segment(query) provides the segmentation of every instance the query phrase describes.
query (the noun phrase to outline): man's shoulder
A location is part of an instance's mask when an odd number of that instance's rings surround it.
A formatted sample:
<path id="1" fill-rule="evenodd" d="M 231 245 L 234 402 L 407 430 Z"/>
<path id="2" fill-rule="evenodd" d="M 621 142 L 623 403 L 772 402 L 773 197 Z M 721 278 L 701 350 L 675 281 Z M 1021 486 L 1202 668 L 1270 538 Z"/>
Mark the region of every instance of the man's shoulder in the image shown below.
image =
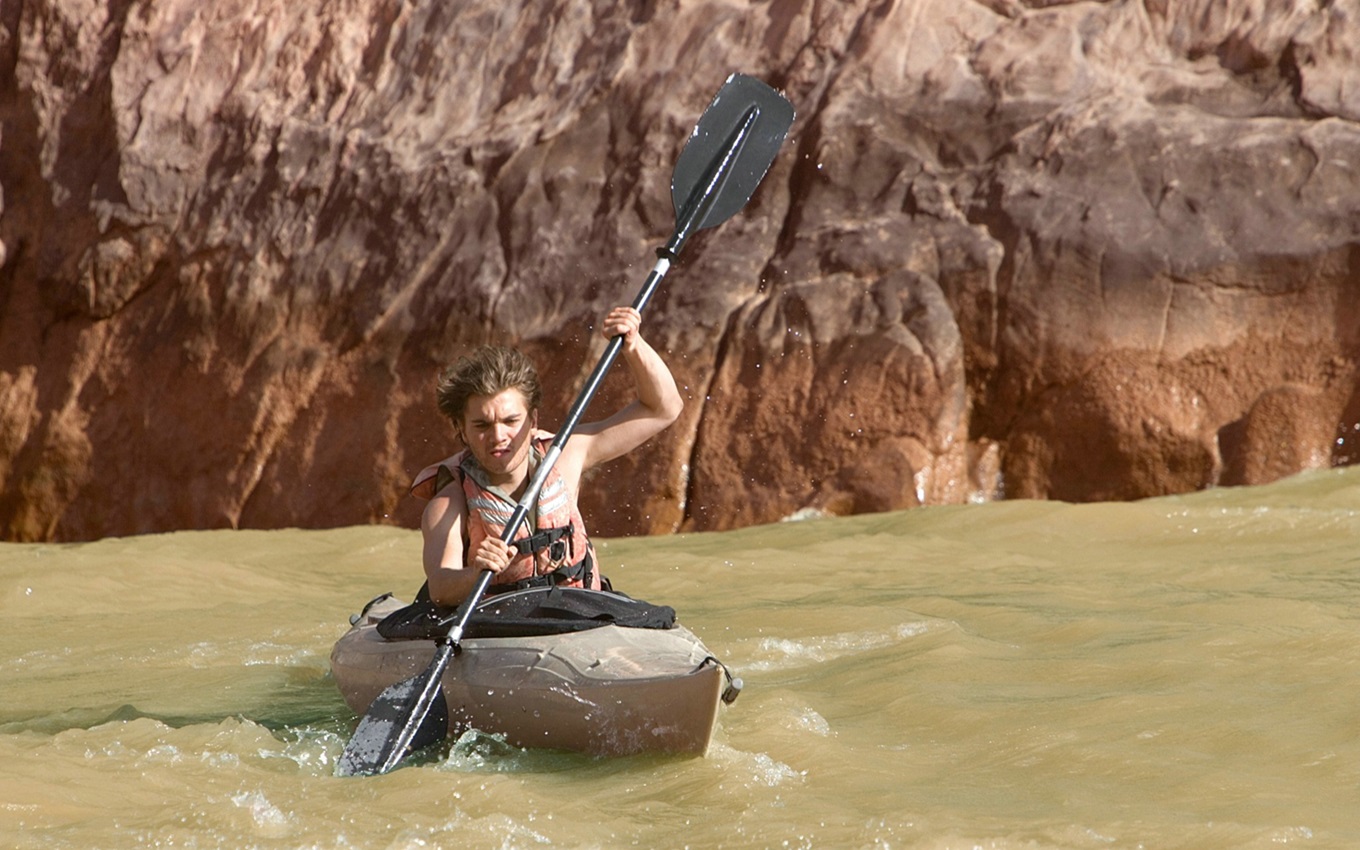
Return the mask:
<path id="1" fill-rule="evenodd" d="M 461 451 L 424 468 L 417 474 L 410 485 L 409 492 L 413 495 L 426 500 L 430 500 L 451 481 L 450 476 L 454 475 L 466 451 Z"/>

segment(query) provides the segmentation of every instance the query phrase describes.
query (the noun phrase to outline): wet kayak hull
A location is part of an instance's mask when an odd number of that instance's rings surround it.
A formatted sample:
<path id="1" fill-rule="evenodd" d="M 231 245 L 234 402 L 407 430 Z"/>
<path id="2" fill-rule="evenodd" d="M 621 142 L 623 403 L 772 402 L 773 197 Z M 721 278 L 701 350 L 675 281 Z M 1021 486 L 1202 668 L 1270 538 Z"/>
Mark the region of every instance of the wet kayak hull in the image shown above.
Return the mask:
<path id="1" fill-rule="evenodd" d="M 671 629 L 641 629 L 610 626 L 537 637 L 467 638 L 443 676 L 443 688 L 449 707 L 449 734 L 458 735 L 469 728 L 500 735 L 515 746 L 566 750 L 604 756 L 656 753 L 702 756 L 709 745 L 724 684 L 723 668 L 698 639 L 681 625 Z M 332 674 L 347 704 L 361 716 L 384 688 L 418 674 L 428 666 L 436 646 L 429 640 L 386 640 L 375 631 L 377 622 L 404 603 L 389 598 L 369 608 L 336 644 L 331 657 Z"/>

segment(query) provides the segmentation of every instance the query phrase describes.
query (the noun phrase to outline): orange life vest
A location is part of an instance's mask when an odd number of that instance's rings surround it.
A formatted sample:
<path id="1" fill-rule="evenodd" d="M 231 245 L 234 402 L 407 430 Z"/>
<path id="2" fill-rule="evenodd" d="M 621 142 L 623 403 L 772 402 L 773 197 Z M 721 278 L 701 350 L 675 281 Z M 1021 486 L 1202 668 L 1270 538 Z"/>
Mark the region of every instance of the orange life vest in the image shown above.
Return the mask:
<path id="1" fill-rule="evenodd" d="M 555 468 L 549 472 L 536 501 L 537 514 L 533 532 L 522 522 L 510 542 L 518 551 L 507 567 L 492 579 L 492 587 L 502 591 L 548 584 L 601 589 L 601 578 L 595 566 L 596 558 L 578 508 L 566 482 Z M 471 453 L 465 450 L 442 463 L 429 466 L 418 475 L 411 488 L 413 494 L 429 500 L 455 479 L 460 482 L 467 506 L 464 540 L 465 559 L 488 536 L 500 538 L 517 505 L 507 495 L 486 483 L 485 474 Z M 541 462 L 551 437 L 540 432 L 534 439 L 531 450 L 536 461 Z"/>

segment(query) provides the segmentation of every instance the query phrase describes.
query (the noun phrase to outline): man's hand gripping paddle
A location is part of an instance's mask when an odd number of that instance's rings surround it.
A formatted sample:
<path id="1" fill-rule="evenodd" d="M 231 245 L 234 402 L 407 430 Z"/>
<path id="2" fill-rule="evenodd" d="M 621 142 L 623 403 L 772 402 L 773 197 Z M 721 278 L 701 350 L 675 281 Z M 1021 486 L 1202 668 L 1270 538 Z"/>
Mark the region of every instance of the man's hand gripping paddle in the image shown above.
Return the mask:
<path id="1" fill-rule="evenodd" d="M 631 305 L 641 313 L 692 232 L 721 224 L 744 206 L 772 163 L 793 121 L 794 109 L 784 97 L 754 77 L 737 74 L 730 76 L 701 117 L 679 158 L 672 175 L 672 198 L 678 223 L 668 244 L 657 249 L 658 260 Z M 432 661 L 421 674 L 393 685 L 378 695 L 361 720 L 336 766 L 338 775 L 373 775 L 391 771 L 409 754 L 446 738 L 449 710 L 440 682 L 451 660 L 458 652 L 469 619 L 494 575 L 484 570 L 470 594 L 459 607 L 446 636 L 437 641 Z M 508 543 L 527 516 L 561 451 L 622 347 L 622 336 L 611 339 L 528 485 L 501 537 Z"/>

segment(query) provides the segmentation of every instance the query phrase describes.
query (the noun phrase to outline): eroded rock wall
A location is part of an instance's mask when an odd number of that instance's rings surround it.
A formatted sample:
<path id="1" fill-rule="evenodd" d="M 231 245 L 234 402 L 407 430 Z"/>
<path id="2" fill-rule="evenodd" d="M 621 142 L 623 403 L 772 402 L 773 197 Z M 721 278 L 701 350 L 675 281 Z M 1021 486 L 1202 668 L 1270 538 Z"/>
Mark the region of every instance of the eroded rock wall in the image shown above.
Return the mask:
<path id="1" fill-rule="evenodd" d="M 1122 499 L 1248 482 L 1360 458 L 1360 61 L 1360 3 L 1247 0 L 1104 2 L 585 2 L 507 3 L 58 0 L 4 0 L 0 26 L 0 537 L 67 540 L 181 528 L 414 524 L 420 507 L 403 494 L 411 473 L 454 448 L 431 403 L 434 374 L 467 347 L 488 340 L 519 344 L 539 360 L 548 388 L 545 422 L 562 415 L 602 346 L 591 327 L 608 306 L 630 300 L 671 228 L 669 170 L 694 121 L 729 71 L 754 73 L 786 91 L 800 112 L 787 148 L 746 210 L 693 240 L 646 315 L 647 336 L 665 353 L 689 399 L 683 419 L 658 440 L 592 476 L 582 503 L 600 534 L 729 528 L 811 511 L 857 512 L 998 497 Z M 612 378 L 591 411 L 606 412 L 627 388 Z"/>

